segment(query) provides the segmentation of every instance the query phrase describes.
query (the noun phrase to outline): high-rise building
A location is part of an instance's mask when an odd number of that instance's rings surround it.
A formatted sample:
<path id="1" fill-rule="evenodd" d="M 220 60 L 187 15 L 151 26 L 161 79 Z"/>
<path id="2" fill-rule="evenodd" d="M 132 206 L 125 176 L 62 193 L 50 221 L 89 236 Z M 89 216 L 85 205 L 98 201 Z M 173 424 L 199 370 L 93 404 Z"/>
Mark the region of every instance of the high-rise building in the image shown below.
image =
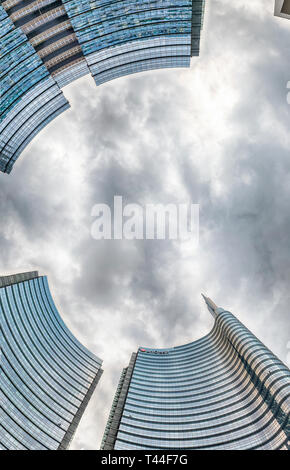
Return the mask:
<path id="1" fill-rule="evenodd" d="M 274 11 L 275 16 L 277 16 L 290 19 L 290 0 L 275 0 L 275 4 Z"/>
<path id="2" fill-rule="evenodd" d="M 0 171 L 9 173 L 22 150 L 39 131 L 53 119 L 70 106 L 61 90 L 64 86 L 87 73 L 91 73 L 97 85 L 121 76 L 152 69 L 171 67 L 189 67 L 191 56 L 199 55 L 199 47 L 204 5 L 204 0 L 123 0 L 115 1 L 101 0 L 97 1 L 83 0 L 4 0 L 0 7 L 0 140 Z"/>
<path id="3" fill-rule="evenodd" d="M 290 370 L 268 349 L 231 313 L 216 306 L 210 299 L 205 297 L 208 308 L 215 320 L 214 326 L 210 333 L 195 342 L 181 346 L 165 349 L 141 347 L 132 356 L 128 367 L 123 370 L 104 435 L 101 448 L 106 450 L 117 449 L 153 449 L 157 450 L 184 449 L 242 450 L 247 449 L 262 449 L 275 450 L 289 448 Z"/>
<path id="4" fill-rule="evenodd" d="M 72 334 L 62 320 L 56 308 L 50 293 L 46 277 L 39 277 L 37 272 L 0 277 L 0 445 L 0 449 L 17 450 L 58 450 L 67 449 L 85 409 L 102 373 L 101 360 L 85 348 Z"/>

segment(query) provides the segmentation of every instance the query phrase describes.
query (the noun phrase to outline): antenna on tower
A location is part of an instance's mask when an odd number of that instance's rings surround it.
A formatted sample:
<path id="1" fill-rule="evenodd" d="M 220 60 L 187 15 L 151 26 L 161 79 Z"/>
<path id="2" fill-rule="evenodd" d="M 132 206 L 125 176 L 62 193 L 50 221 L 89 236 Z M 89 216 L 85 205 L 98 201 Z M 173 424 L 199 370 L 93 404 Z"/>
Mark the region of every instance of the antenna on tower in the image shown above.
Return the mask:
<path id="1" fill-rule="evenodd" d="M 218 310 L 218 306 L 208 297 L 207 297 L 203 294 L 201 294 L 206 304 L 208 309 L 214 318 L 217 316 Z"/>

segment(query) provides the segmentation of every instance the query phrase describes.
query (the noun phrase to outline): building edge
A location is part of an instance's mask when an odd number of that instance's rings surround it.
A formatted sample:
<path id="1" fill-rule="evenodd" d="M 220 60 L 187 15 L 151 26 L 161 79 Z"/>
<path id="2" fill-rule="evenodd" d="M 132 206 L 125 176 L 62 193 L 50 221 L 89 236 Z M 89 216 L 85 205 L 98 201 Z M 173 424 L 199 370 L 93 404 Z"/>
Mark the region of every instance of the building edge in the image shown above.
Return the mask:
<path id="1" fill-rule="evenodd" d="M 129 389 L 134 368 L 137 356 L 137 353 L 132 353 L 128 367 L 123 369 L 113 401 L 113 402 L 101 444 L 100 450 L 113 450 L 117 436 L 121 419 L 123 414 L 123 411 Z"/>
<path id="2" fill-rule="evenodd" d="M 80 406 L 62 440 L 57 450 L 67 450 L 71 443 L 76 431 L 80 421 L 91 398 L 101 377 L 103 373 L 103 369 L 99 369 L 93 381 Z"/>
<path id="3" fill-rule="evenodd" d="M 29 271 L 31 272 L 26 272 L 14 274 L 12 275 L 0 276 L 0 288 L 11 286 L 11 285 L 34 279 L 39 277 L 39 275 L 38 271 Z"/>

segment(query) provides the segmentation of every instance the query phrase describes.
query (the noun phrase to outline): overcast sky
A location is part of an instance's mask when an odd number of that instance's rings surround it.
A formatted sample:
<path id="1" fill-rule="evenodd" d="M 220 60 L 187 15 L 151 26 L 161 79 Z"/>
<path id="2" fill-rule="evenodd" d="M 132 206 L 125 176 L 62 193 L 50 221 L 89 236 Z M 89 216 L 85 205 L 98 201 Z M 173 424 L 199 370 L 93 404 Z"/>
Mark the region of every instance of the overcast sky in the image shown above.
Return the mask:
<path id="1" fill-rule="evenodd" d="M 0 174 L 0 241 L 2 274 L 38 269 L 41 275 L 47 274 L 51 290 L 62 317 L 79 340 L 104 360 L 104 373 L 77 431 L 71 448 L 98 449 L 122 368 L 127 365 L 131 354 L 138 346 L 169 347 L 192 341 L 209 332 L 214 323 L 201 297 L 201 291 L 211 297 L 218 305 L 231 311 L 285 362 L 290 362 L 289 282 L 290 276 L 290 107 L 287 103 L 287 83 L 290 78 L 290 22 L 273 16 L 274 0 L 207 0 L 200 57 L 193 59 L 191 69 L 155 71 L 119 79 L 96 88 L 92 77 L 85 77 L 65 88 L 64 92 L 72 107 L 49 125 L 24 151 L 10 176 Z M 96 241 L 91 238 L 92 208 L 95 203 L 112 204 L 114 195 L 121 195 L 126 203 L 200 203 L 200 244 L 191 250 L 178 241 Z"/>

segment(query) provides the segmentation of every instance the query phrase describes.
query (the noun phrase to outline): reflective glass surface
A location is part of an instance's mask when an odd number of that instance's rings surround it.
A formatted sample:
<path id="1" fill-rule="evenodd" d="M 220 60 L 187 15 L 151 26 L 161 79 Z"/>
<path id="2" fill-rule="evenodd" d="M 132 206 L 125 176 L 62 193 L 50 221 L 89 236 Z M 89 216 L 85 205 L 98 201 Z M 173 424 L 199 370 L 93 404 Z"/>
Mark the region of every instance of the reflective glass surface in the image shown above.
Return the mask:
<path id="1" fill-rule="evenodd" d="M 95 80 L 98 85 L 121 76 L 152 69 L 171 67 L 189 67 L 191 55 L 198 55 L 200 34 L 204 2 L 200 0 L 141 0 L 137 1 L 127 0 L 110 1 L 106 0 L 97 1 L 81 0 L 63 0 L 66 10 Z"/>
<path id="2" fill-rule="evenodd" d="M 275 356 L 243 325 L 229 312 L 219 309 L 213 330 L 205 337 L 190 344 L 166 350 L 139 348 L 114 446 L 115 449 L 246 449 L 278 449 L 287 447 L 289 434 L 290 382 L 290 373 L 288 368 Z"/>

